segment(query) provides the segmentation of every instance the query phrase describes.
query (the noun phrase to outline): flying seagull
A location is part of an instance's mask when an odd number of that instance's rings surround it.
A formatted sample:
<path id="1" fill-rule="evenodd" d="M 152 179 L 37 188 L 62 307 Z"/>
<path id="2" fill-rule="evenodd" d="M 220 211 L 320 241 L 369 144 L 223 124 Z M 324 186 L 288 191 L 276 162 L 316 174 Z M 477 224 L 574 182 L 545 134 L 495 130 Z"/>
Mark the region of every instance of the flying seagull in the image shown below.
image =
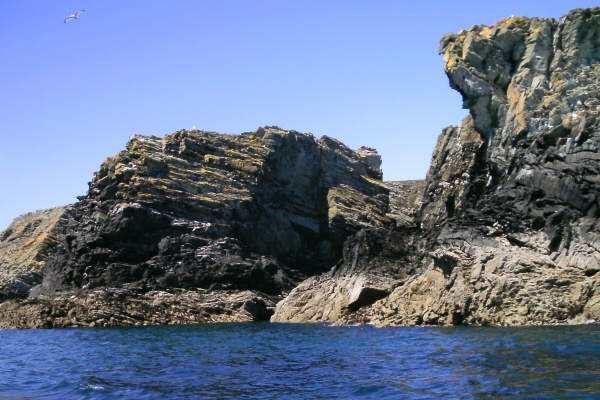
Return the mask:
<path id="1" fill-rule="evenodd" d="M 68 21 L 72 19 L 78 19 L 78 16 L 79 14 L 84 12 L 86 10 L 81 10 L 79 11 L 78 11 L 74 14 L 67 17 L 64 22 L 66 23 Z"/>

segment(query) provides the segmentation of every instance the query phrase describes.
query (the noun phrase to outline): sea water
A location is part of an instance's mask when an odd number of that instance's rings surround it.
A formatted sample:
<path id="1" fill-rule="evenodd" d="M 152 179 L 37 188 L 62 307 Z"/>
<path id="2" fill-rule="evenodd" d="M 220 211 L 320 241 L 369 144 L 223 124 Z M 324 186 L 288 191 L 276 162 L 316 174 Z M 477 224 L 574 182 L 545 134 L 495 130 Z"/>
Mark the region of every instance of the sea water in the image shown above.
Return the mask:
<path id="1" fill-rule="evenodd" d="M 52 330 L 0 331 L 0 399 L 355 399 L 600 399 L 600 325 L 589 326 L 488 328 L 460 327 L 417 327 L 405 328 L 343 327 L 318 324 L 287 324 L 248 323 L 112 328 L 89 328 Z"/>

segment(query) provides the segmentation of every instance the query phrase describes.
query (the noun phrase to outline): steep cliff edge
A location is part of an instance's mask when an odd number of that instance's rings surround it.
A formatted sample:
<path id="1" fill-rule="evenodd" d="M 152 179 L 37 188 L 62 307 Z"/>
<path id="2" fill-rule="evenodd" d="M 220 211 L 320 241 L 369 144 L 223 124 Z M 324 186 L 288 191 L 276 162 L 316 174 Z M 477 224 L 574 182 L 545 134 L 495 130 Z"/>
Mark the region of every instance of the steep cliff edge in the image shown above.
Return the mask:
<path id="1" fill-rule="evenodd" d="M 64 324 L 125 324 L 127 319 L 98 318 L 103 308 L 140 314 L 139 323 L 144 322 L 141 304 L 155 302 L 157 296 L 179 304 L 190 304 L 191 319 L 180 315 L 156 319 L 149 322 L 226 320 L 269 319 L 264 309 L 274 306 L 273 299 L 291 289 L 302 279 L 330 269 L 341 257 L 344 239 L 362 228 L 387 224 L 388 188 L 381 182 L 380 157 L 373 149 L 364 148 L 354 151 L 332 138 L 267 127 L 237 136 L 198 131 L 181 131 L 162 137 L 132 136 L 124 151 L 105 161 L 90 183 L 89 192 L 69 209 L 66 219 L 69 229 L 56 230 L 46 214 L 60 211 L 41 212 L 38 219 L 54 229 L 53 248 L 37 254 L 37 262 L 26 265 L 30 279 L 19 283 L 19 298 L 30 290 L 31 299 L 14 306 L 4 304 L 0 309 L 0 317 L 17 323 L 21 317 L 31 321 L 25 326 L 46 326 L 46 318 L 36 319 L 35 315 L 62 315 L 82 304 L 95 304 L 96 313 L 71 311 Z M 14 250 L 4 255 L 1 274 L 12 275 L 19 270 L 24 253 Z M 119 292 L 117 303 L 97 293 Z M 15 236 L 15 228 L 3 232 L 3 238 L 9 241 Z M 197 317 L 211 312 L 215 315 L 228 314 L 227 318 Z M 8 245 L 3 241 L 0 245 L 0 253 Z M 15 286 L 8 282 L 5 293 Z M 54 320 L 53 326 L 64 326 Z M 214 299 L 221 299 L 217 307 Z"/>
<path id="2" fill-rule="evenodd" d="M 72 228 L 71 207 L 65 206 L 25 214 L 15 219 L 7 229 L 0 233 L 0 301 L 11 298 L 27 297 L 32 286 L 36 285 L 41 282 L 43 275 L 43 270 L 46 260 L 58 250 L 67 232 Z"/>
<path id="3" fill-rule="evenodd" d="M 476 26 L 467 31 L 445 35 L 440 44 L 451 86 L 460 92 L 470 113 L 461 126 L 446 128 L 440 136 L 428 175 L 420 217 L 420 229 L 384 229 L 365 231 L 347 244 L 343 265 L 336 272 L 320 277 L 318 286 L 301 285 L 279 304 L 273 320 L 280 321 L 325 320 L 341 323 L 370 322 L 378 325 L 451 324 L 542 324 L 575 323 L 600 318 L 600 99 L 600 8 L 574 10 L 559 20 L 516 17 L 507 18 L 494 25 Z M 324 294 L 338 302 L 336 312 L 323 313 L 322 300 Z M 357 307 L 354 300 L 358 293 L 378 290 L 380 298 L 372 296 Z M 372 275 L 386 281 L 385 285 L 367 282 Z M 371 242 L 390 244 L 372 250 Z"/>

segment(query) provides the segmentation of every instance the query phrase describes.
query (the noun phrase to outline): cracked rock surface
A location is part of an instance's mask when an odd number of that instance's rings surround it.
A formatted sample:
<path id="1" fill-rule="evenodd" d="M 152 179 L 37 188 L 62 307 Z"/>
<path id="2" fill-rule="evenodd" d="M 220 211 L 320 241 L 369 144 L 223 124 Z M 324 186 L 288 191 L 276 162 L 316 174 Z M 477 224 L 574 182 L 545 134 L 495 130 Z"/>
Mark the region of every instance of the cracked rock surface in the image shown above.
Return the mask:
<path id="1" fill-rule="evenodd" d="M 373 229 L 366 231 L 354 246 L 361 251 L 345 253 L 342 270 L 348 272 L 313 278 L 313 292 L 304 284 L 278 305 L 274 319 L 280 321 L 293 320 L 310 309 L 311 320 L 326 320 L 341 323 L 373 323 L 380 326 L 474 324 L 493 325 L 562 324 L 600 320 L 600 31 L 600 8 L 575 9 L 559 20 L 517 17 L 506 18 L 493 25 L 481 25 L 443 37 L 440 44 L 450 85 L 461 93 L 465 107 L 471 112 L 461 125 L 444 129 L 435 148 L 417 221 L 420 228 L 397 228 L 388 232 Z M 357 277 L 371 275 L 394 280 L 394 287 L 387 296 L 354 310 L 345 298 L 349 289 L 338 290 L 346 282 L 356 282 Z M 340 300 L 335 317 L 315 309 L 315 300 L 324 294 Z M 369 242 L 387 241 L 388 245 L 372 252 Z"/>

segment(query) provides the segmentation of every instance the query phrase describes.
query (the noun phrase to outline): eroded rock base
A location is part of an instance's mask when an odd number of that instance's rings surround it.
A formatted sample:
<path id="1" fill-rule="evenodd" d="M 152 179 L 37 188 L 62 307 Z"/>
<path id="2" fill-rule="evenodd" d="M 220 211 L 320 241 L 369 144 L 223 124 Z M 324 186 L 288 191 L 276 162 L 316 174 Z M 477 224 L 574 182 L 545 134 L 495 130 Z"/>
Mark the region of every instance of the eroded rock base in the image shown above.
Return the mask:
<path id="1" fill-rule="evenodd" d="M 124 287 L 122 288 L 104 288 L 86 291 L 78 290 L 58 293 L 54 295 L 22 300 L 16 299 L 0 303 L 0 329 L 56 328 L 183 324 L 227 322 L 243 322 L 268 320 L 274 311 L 275 299 L 256 291 L 231 291 L 187 290 L 177 289 L 166 291 L 150 291 L 145 293 L 135 289 Z"/>

